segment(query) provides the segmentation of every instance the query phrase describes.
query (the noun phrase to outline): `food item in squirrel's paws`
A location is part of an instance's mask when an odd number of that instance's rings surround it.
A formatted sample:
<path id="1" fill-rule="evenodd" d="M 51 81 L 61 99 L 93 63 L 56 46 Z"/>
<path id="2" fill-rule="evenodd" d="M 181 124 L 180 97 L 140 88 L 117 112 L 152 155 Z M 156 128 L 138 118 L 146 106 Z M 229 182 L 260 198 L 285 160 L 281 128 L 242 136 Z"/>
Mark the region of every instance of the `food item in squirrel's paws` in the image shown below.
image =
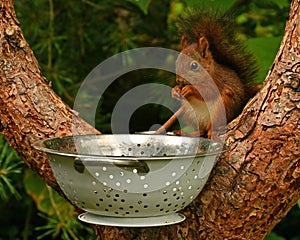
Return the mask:
<path id="1" fill-rule="evenodd" d="M 246 103 L 261 87 L 252 83 L 256 76 L 257 70 L 255 59 L 235 37 L 233 19 L 228 16 L 218 13 L 210 11 L 202 11 L 190 10 L 185 17 L 181 18 L 178 24 L 182 35 L 181 40 L 181 51 L 176 62 L 176 82 L 179 84 L 172 89 L 172 97 L 182 102 L 182 114 L 186 123 L 194 127 L 197 131 L 193 133 L 185 133 L 176 132 L 180 134 L 194 136 L 206 135 L 211 138 L 212 132 L 222 126 L 223 122 L 220 120 L 225 109 L 226 116 L 225 120 L 228 122 L 232 120 L 239 114 Z"/>

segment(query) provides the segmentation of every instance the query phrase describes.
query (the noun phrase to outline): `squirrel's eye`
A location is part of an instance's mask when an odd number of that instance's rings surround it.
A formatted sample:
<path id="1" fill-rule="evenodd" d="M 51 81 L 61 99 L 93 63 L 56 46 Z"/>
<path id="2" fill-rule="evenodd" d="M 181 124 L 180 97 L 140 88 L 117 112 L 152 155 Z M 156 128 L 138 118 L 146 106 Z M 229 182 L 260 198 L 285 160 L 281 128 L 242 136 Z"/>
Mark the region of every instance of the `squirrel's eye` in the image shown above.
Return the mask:
<path id="1" fill-rule="evenodd" d="M 194 71 L 198 70 L 199 66 L 198 62 L 194 61 L 190 64 L 190 68 L 193 72 Z"/>

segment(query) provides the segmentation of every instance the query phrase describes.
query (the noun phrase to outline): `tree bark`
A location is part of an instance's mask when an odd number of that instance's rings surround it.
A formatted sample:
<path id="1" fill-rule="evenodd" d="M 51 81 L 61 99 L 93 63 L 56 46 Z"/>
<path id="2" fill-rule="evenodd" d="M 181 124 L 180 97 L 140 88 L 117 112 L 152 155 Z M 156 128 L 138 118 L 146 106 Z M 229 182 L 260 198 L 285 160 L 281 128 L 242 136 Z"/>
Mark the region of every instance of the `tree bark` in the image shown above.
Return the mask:
<path id="1" fill-rule="evenodd" d="M 11 0 L 5 0 L 0 3 L 0 91 L 0 130 L 6 137 L 10 144 L 29 167 L 34 171 L 49 185 L 61 192 L 57 184 L 47 160 L 46 155 L 36 151 L 32 148 L 32 144 L 37 140 L 49 137 L 71 135 L 72 133 L 72 124 L 76 125 L 77 134 L 92 133 L 100 133 L 78 117 L 76 113 L 59 98 L 53 91 L 50 85 L 43 76 L 39 68 L 38 62 L 25 39 L 21 30 L 20 25 L 16 17 Z"/>
<path id="2" fill-rule="evenodd" d="M 291 4 L 290 15 L 279 51 L 261 90 L 247 105 L 241 115 L 229 124 L 227 133 L 225 138 L 229 149 L 222 155 L 205 188 L 194 202 L 184 210 L 187 220 L 180 224 L 169 226 L 153 228 L 122 228 L 98 226 L 93 226 L 99 239 L 192 239 L 263 239 L 272 229 L 287 213 L 300 197 L 300 152 L 299 148 L 300 136 L 300 115 L 299 111 L 300 103 L 300 47 L 299 0 L 293 0 Z M 72 125 L 75 121 L 78 130 L 77 134 L 99 133 L 76 115 L 52 90 L 40 71 L 38 64 L 23 35 L 15 15 L 11 0 L 2 0 L 0 14 L 0 119 L 1 131 L 6 137 L 12 146 L 33 171 L 37 172 L 46 183 L 61 193 L 50 168 L 45 155 L 32 149 L 32 145 L 34 141 L 48 137 L 72 135 Z"/>

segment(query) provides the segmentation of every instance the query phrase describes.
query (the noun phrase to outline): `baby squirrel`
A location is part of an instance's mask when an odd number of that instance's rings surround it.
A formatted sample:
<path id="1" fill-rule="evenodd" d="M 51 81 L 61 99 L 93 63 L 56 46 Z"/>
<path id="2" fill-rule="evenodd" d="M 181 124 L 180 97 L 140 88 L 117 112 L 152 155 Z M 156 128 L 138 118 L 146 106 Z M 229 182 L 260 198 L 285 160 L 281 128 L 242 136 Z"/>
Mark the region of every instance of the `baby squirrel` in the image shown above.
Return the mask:
<path id="1" fill-rule="evenodd" d="M 199 136 L 206 136 L 211 139 L 213 131 L 218 129 L 222 123 L 219 122 L 221 118 L 220 114 L 224 113 L 225 108 L 227 122 L 233 120 L 241 111 L 248 100 L 260 89 L 261 85 L 250 84 L 255 79 L 257 72 L 257 66 L 254 56 L 247 51 L 240 41 L 236 39 L 234 29 L 233 19 L 229 16 L 224 15 L 211 11 L 202 12 L 204 11 L 189 10 L 188 14 L 180 19 L 178 25 L 181 32 L 181 52 L 176 61 L 176 81 L 178 84 L 172 90 L 172 97 L 182 102 L 182 109 L 184 121 L 198 130 L 196 132 L 188 133 L 178 130 L 173 132 L 178 135 Z"/>

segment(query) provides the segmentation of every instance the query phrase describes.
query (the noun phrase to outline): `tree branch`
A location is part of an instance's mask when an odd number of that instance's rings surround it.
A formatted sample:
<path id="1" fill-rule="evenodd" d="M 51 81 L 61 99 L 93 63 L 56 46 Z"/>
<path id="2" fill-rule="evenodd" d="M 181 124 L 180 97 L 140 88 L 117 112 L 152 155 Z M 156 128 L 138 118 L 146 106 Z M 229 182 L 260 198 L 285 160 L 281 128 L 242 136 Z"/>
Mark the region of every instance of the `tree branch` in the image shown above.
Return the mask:
<path id="1" fill-rule="evenodd" d="M 100 133 L 76 115 L 77 114 L 58 97 L 52 90 L 40 71 L 38 63 L 34 55 L 26 41 L 21 30 L 12 5 L 11 1 L 7 0 L 1 2 L 0 21 L 0 115 L 1 113 L 0 126 L 1 132 L 5 135 L 10 144 L 17 152 L 24 162 L 44 180 L 47 184 L 60 191 L 47 160 L 46 156 L 36 151 L 32 148 L 32 144 L 37 140 L 56 136 L 62 136 L 74 134 L 72 130 L 73 123 L 76 130 L 76 134 L 93 133 Z"/>

